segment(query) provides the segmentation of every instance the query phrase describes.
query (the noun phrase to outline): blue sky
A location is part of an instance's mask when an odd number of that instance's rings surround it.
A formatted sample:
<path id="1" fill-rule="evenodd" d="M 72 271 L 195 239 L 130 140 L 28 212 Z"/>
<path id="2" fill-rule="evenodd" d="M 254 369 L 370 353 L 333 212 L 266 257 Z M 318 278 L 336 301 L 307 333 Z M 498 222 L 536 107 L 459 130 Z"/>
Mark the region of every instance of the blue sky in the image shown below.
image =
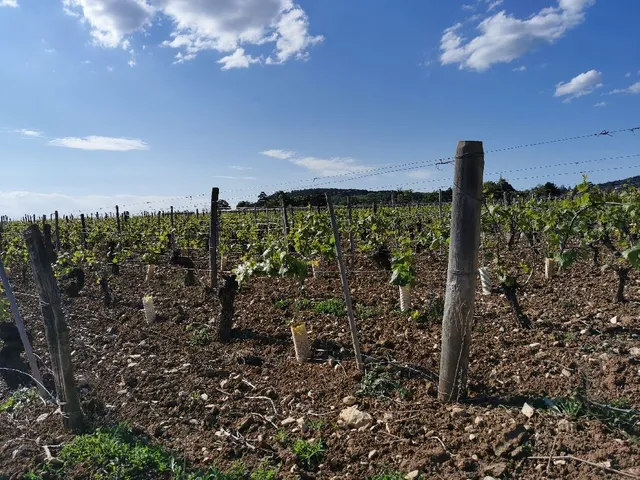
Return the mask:
<path id="1" fill-rule="evenodd" d="M 7 215 L 93 210 L 150 201 L 152 209 L 204 205 L 211 186 L 220 186 L 221 196 L 233 203 L 275 190 L 315 184 L 340 187 L 436 189 L 450 186 L 452 166 L 433 167 L 432 160 L 453 154 L 458 140 L 483 140 L 486 150 L 640 125 L 640 59 L 638 55 L 640 2 L 617 0 L 496 0 L 408 0 L 403 2 L 351 0 L 0 0 L 1 99 L 0 118 L 0 212 Z M 486 155 L 486 179 L 497 179 L 501 172 L 519 188 L 549 180 L 575 185 L 582 170 L 624 167 L 590 174 L 590 180 L 600 181 L 640 174 L 640 157 L 518 172 L 510 170 L 640 153 L 640 131 Z M 413 169 L 357 178 L 373 168 L 387 168 L 417 161 Z M 178 201 L 173 197 L 206 195 Z"/>

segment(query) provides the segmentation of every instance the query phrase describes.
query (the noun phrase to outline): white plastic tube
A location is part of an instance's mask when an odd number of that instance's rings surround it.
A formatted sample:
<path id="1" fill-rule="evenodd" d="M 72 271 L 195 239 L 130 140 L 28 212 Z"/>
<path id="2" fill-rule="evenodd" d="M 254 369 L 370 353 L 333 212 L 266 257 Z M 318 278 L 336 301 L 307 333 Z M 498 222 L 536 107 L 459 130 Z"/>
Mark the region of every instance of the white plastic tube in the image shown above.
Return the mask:
<path id="1" fill-rule="evenodd" d="M 311 346 L 306 328 L 306 323 L 291 324 L 291 332 L 297 361 L 302 363 L 308 360 L 311 355 Z"/>
<path id="2" fill-rule="evenodd" d="M 317 278 L 318 272 L 316 265 L 312 263 L 312 272 L 313 278 Z"/>
<path id="3" fill-rule="evenodd" d="M 403 312 L 408 311 L 411 307 L 411 285 L 399 286 L 400 304 L 400 310 Z"/>
<path id="4" fill-rule="evenodd" d="M 491 295 L 492 291 L 492 284 L 489 269 L 488 267 L 479 267 L 479 273 L 481 282 L 482 292 L 483 295 Z"/>
<path id="5" fill-rule="evenodd" d="M 156 311 L 154 306 L 153 297 L 150 295 L 143 297 L 143 306 L 146 319 L 148 323 L 153 323 L 156 319 Z"/>
<path id="6" fill-rule="evenodd" d="M 222 271 L 226 271 L 228 262 L 228 260 L 227 256 L 222 255 L 221 257 L 220 264 L 220 270 Z"/>
<path id="7" fill-rule="evenodd" d="M 156 267 L 157 266 L 153 264 L 149 264 L 148 266 L 147 264 L 147 270 L 146 275 L 145 282 L 149 282 L 151 280 L 155 277 Z"/>
<path id="8" fill-rule="evenodd" d="M 557 262 L 555 259 L 551 258 L 546 258 L 545 261 L 545 278 L 548 279 L 555 277 L 558 271 L 558 267 Z"/>

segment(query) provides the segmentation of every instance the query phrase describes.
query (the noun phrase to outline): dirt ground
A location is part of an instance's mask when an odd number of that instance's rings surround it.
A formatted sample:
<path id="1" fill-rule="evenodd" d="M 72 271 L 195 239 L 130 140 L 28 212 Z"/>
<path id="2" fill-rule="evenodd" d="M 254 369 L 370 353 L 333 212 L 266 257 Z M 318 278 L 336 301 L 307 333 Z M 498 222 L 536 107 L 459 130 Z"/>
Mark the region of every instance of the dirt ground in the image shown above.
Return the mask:
<path id="1" fill-rule="evenodd" d="M 209 465 L 229 466 L 241 458 L 249 468 L 265 461 L 282 465 L 279 478 L 366 479 L 384 471 L 420 472 L 425 479 L 538 478 L 623 478 L 640 477 L 640 426 L 621 423 L 615 412 L 640 408 L 640 356 L 631 354 L 640 346 L 640 278 L 632 272 L 626 292 L 630 302 L 614 304 L 616 275 L 583 262 L 549 282 L 538 272 L 521 295 L 522 307 L 534 323 L 534 330 L 519 330 L 504 296 L 477 294 L 469 375 L 469 398 L 451 406 L 437 401 L 441 316 L 437 307 L 445 294 L 446 262 L 425 253 L 418 258 L 418 278 L 413 290 L 414 309 L 425 315 L 417 320 L 399 310 L 398 288 L 388 284 L 389 275 L 361 257 L 350 270 L 350 284 L 366 369 L 364 377 L 356 368 L 347 317 L 315 312 L 318 301 L 343 297 L 336 265 L 323 265 L 319 278 L 308 279 L 304 297 L 293 281 L 277 278 L 252 278 L 236 297 L 234 339 L 226 345 L 215 341 L 216 304 L 201 286 L 183 287 L 181 270 L 160 266 L 158 276 L 147 286 L 144 266 L 126 266 L 109 283 L 117 302 L 113 308 L 104 307 L 96 279 L 90 280 L 79 298 L 65 300 L 75 370 L 85 411 L 93 427 L 127 421 L 169 450 L 185 456 L 194 468 Z M 69 438 L 53 405 L 34 400 L 20 409 L 0 413 L 0 472 L 13 478 L 44 461 L 46 444 L 53 456 Z M 14 278 L 13 283 L 24 319 L 33 336 L 34 350 L 48 364 L 41 315 L 32 282 Z M 322 439 L 326 450 L 319 464 L 310 470 L 299 466 L 286 439 Z M 305 320 L 313 343 L 312 362 L 296 363 L 288 321 Z M 348 429 L 338 419 L 353 395 L 358 409 L 372 416 L 362 429 Z M 614 408 L 606 418 L 588 413 L 571 403 L 574 396 Z M 156 323 L 148 324 L 140 307 L 145 294 L 152 294 L 161 317 Z M 11 394 L 0 380 L 0 404 Z M 530 417 L 521 412 L 525 402 L 534 408 Z"/>

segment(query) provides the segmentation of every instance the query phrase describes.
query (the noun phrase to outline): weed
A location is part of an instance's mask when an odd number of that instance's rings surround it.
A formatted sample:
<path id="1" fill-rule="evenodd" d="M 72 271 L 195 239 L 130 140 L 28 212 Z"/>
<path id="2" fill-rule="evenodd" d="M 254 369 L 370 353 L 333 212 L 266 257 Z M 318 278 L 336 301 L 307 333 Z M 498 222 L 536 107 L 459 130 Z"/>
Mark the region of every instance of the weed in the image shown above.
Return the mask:
<path id="1" fill-rule="evenodd" d="M 390 397 L 394 392 L 398 392 L 402 398 L 406 398 L 409 394 L 409 391 L 397 380 L 388 372 L 375 370 L 371 370 L 365 373 L 361 381 L 360 386 L 356 394 L 360 396 L 385 397 Z"/>
<path id="2" fill-rule="evenodd" d="M 271 467 L 265 463 L 259 467 L 250 474 L 250 480 L 276 480 L 280 469 L 279 467 Z"/>
<path id="3" fill-rule="evenodd" d="M 554 400 L 554 407 L 560 414 L 569 416 L 573 418 L 577 418 L 585 413 L 584 409 L 584 405 L 582 401 L 575 397 L 567 397 Z"/>
<path id="4" fill-rule="evenodd" d="M 379 473 L 370 478 L 370 480 L 404 480 L 405 476 L 403 473 L 396 471 L 387 471 L 389 472 Z"/>
<path id="5" fill-rule="evenodd" d="M 327 300 L 321 301 L 315 304 L 314 311 L 319 314 L 330 314 L 336 316 L 342 316 L 346 315 L 345 302 L 341 299 L 333 298 Z"/>
<path id="6" fill-rule="evenodd" d="M 0 412 L 7 412 L 17 410 L 23 407 L 27 404 L 39 397 L 37 390 L 34 388 L 23 388 L 13 392 L 11 395 L 4 403 L 0 404 Z"/>
<path id="7" fill-rule="evenodd" d="M 297 300 L 295 304 L 295 309 L 299 311 L 311 309 L 313 305 L 311 301 L 310 300 L 306 298 L 302 298 L 302 299 Z"/>
<path id="8" fill-rule="evenodd" d="M 576 336 L 574 332 L 568 331 L 570 332 L 566 332 L 564 336 L 564 340 L 567 342 L 571 342 L 575 340 L 576 338 Z"/>
<path id="9" fill-rule="evenodd" d="M 286 431 L 282 430 L 279 430 L 274 436 L 274 440 L 278 443 L 284 446 L 284 445 L 288 444 L 290 440 L 289 435 Z"/>
<path id="10" fill-rule="evenodd" d="M 376 311 L 374 307 L 358 304 L 357 304 L 355 308 L 355 312 L 358 319 L 366 319 L 374 317 L 376 315 Z"/>
<path id="11" fill-rule="evenodd" d="M 323 429 L 326 425 L 326 421 L 325 421 L 321 419 L 317 419 L 315 420 L 310 420 L 306 423 L 309 430 L 315 431 L 319 431 Z"/>
<path id="12" fill-rule="evenodd" d="M 188 342 L 190 345 L 197 346 L 204 346 L 208 345 L 211 341 L 211 336 L 207 327 L 203 327 L 199 328 L 194 328 L 190 329 L 189 337 Z"/>
<path id="13" fill-rule="evenodd" d="M 288 299 L 280 299 L 276 301 L 275 300 L 274 304 L 276 308 L 284 310 L 288 309 L 292 302 Z"/>
<path id="14" fill-rule="evenodd" d="M 292 449 L 301 467 L 310 470 L 314 469 L 321 460 L 324 453 L 324 446 L 321 439 L 312 441 L 302 439 L 298 439 L 295 443 Z"/>

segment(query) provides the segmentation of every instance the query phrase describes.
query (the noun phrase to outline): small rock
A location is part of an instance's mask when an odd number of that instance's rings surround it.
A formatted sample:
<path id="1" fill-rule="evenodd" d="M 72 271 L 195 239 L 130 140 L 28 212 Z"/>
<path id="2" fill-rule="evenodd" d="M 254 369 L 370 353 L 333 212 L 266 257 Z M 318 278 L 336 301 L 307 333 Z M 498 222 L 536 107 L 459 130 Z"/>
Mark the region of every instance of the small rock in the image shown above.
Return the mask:
<path id="1" fill-rule="evenodd" d="M 571 377 L 572 375 L 571 371 L 570 371 L 567 369 L 562 369 L 562 375 L 566 377 Z"/>
<path id="2" fill-rule="evenodd" d="M 538 349 L 542 346 L 541 345 L 540 343 L 533 343 L 528 345 L 528 347 L 531 349 Z"/>
<path id="3" fill-rule="evenodd" d="M 476 439 L 477 437 L 478 436 L 474 434 L 470 434 L 469 436 L 469 440 L 472 441 Z"/>
<path id="4" fill-rule="evenodd" d="M 358 429 L 363 427 L 367 428 L 373 423 L 373 419 L 371 415 L 365 412 L 360 411 L 357 407 L 351 406 L 341 411 L 339 419 L 344 422 L 347 427 L 354 428 Z"/>
<path id="5" fill-rule="evenodd" d="M 292 425 L 292 424 L 296 423 L 296 419 L 292 417 L 289 417 L 281 421 L 281 425 L 284 426 Z"/>
<path id="6" fill-rule="evenodd" d="M 36 421 L 37 423 L 41 423 L 48 418 L 49 414 L 48 413 L 44 413 L 37 417 Z"/>
<path id="7" fill-rule="evenodd" d="M 371 450 L 368 455 L 368 459 L 370 460 L 374 459 L 377 455 L 378 451 L 376 450 Z"/>
<path id="8" fill-rule="evenodd" d="M 466 411 L 462 408 L 458 407 L 454 407 L 451 412 L 451 417 L 454 418 L 462 418 L 467 416 L 468 415 Z"/>
<path id="9" fill-rule="evenodd" d="M 635 357 L 640 357 L 640 347 L 631 347 L 629 351 L 630 355 L 634 356 Z"/>
<path id="10" fill-rule="evenodd" d="M 617 324 L 618 322 L 618 318 L 619 317 L 615 316 L 613 317 L 609 320 L 611 324 Z"/>
<path id="11" fill-rule="evenodd" d="M 524 415 L 528 418 L 530 418 L 534 415 L 535 411 L 535 410 L 532 406 L 527 403 L 524 403 L 524 404 L 521 411 L 523 415 Z"/>
<path id="12" fill-rule="evenodd" d="M 407 480 L 415 480 L 419 478 L 420 474 L 419 470 L 414 470 L 406 475 L 405 478 Z"/>
<path id="13" fill-rule="evenodd" d="M 576 425 L 566 419 L 562 419 L 558 421 L 557 427 L 559 431 L 568 432 L 575 432 L 577 429 Z"/>
<path id="14" fill-rule="evenodd" d="M 485 473 L 487 472 L 492 474 L 493 475 L 498 478 L 502 478 L 502 477 L 505 473 L 507 469 L 507 467 L 506 463 L 501 462 L 499 463 L 493 464 L 489 466 L 485 469 Z M 487 478 L 492 478 L 490 475 L 489 477 L 485 477 L 485 480 L 487 480 Z"/>
<path id="15" fill-rule="evenodd" d="M 479 416 L 476 416 L 474 420 L 474 424 L 479 427 L 481 427 L 483 426 L 485 422 L 483 418 Z"/>
<path id="16" fill-rule="evenodd" d="M 356 397 L 352 396 L 348 396 L 343 398 L 343 403 L 348 406 L 352 406 L 356 404 L 357 402 L 357 401 Z"/>
<path id="17" fill-rule="evenodd" d="M 247 431 L 252 424 L 253 420 L 251 416 L 249 416 L 242 419 L 237 426 L 237 428 L 238 432 L 243 433 Z"/>
<path id="18" fill-rule="evenodd" d="M 201 400 L 206 401 L 207 401 L 209 397 L 208 396 L 206 393 L 204 393 L 200 395 Z"/>

